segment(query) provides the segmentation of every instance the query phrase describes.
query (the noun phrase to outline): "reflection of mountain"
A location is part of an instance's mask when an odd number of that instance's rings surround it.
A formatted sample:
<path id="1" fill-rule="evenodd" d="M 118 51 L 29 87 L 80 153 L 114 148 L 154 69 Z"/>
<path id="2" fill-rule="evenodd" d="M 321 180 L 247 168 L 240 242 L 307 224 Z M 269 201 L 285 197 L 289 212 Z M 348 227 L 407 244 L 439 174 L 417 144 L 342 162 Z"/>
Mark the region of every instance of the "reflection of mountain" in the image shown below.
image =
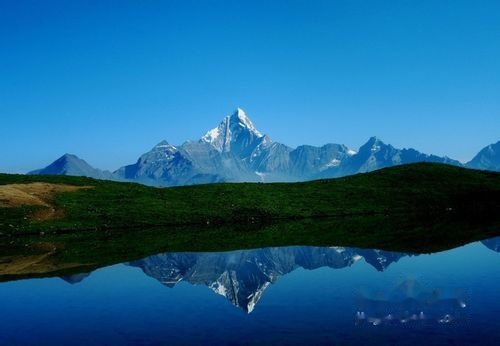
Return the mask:
<path id="1" fill-rule="evenodd" d="M 252 311 L 266 288 L 280 277 L 300 267 L 307 269 L 315 269 L 320 267 L 343 268 L 351 265 L 362 258 L 379 271 L 383 271 L 391 264 L 407 254 L 373 250 L 338 247 L 317 247 L 295 246 L 293 247 L 265 248 L 261 249 L 214 253 L 168 253 L 152 256 L 141 260 L 130 262 L 129 265 L 141 268 L 148 275 L 156 279 L 166 286 L 171 287 L 183 280 L 193 284 L 204 284 L 215 292 L 224 296 L 236 306 L 241 308 L 248 312 Z"/>
<path id="2" fill-rule="evenodd" d="M 500 237 L 494 237 L 496 238 L 492 238 L 485 240 L 484 240 L 480 242 L 488 248 L 496 252 L 500 252 Z"/>
<path id="3" fill-rule="evenodd" d="M 384 251 L 380 250 L 372 249 L 351 249 L 359 255 L 364 258 L 367 263 L 371 265 L 376 269 L 381 272 L 388 268 L 390 264 L 398 261 L 402 257 L 408 255 L 401 253 Z"/>
<path id="4" fill-rule="evenodd" d="M 61 279 L 71 284 L 74 284 L 79 283 L 89 276 L 91 274 L 89 273 L 79 273 L 81 274 L 77 274 L 62 276 L 60 276 Z"/>

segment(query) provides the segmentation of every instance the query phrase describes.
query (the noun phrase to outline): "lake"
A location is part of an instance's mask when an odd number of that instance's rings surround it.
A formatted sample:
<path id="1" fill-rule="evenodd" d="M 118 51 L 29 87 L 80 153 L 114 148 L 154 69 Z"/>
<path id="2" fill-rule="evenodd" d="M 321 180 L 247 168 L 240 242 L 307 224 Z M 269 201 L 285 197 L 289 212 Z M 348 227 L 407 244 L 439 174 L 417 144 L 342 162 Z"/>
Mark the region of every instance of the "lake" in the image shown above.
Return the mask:
<path id="1" fill-rule="evenodd" d="M 411 254 L 358 248 L 294 246 L 223 252 L 203 252 L 163 253 L 85 273 L 49 278 L 19 280 L 0 283 L 0 344 L 65 344 L 80 345 L 103 344 L 282 344 L 413 344 L 423 342 L 430 344 L 483 344 L 500 342 L 500 236 L 446 251 L 430 254 Z"/>

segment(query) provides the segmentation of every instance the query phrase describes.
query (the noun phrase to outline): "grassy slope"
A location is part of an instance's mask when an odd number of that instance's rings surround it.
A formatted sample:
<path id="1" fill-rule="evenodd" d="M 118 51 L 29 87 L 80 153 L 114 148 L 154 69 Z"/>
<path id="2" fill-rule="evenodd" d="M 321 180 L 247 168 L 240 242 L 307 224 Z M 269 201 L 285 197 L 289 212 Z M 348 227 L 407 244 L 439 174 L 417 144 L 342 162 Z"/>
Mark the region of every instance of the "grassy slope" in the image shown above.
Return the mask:
<path id="1" fill-rule="evenodd" d="M 4 233 L 29 233 L 44 230 L 68 230 L 72 231 L 94 229 L 139 227 L 159 225 L 208 224 L 244 224 L 289 219 L 315 218 L 335 215 L 416 213 L 425 214 L 445 211 L 448 207 L 461 213 L 498 212 L 500 203 L 500 174 L 466 169 L 440 164 L 421 163 L 388 168 L 370 173 L 342 178 L 301 183 L 257 184 L 253 183 L 215 184 L 169 188 L 154 188 L 131 183 L 121 183 L 78 177 L 56 176 L 32 176 L 0 174 L 0 184 L 39 182 L 61 183 L 73 185 L 92 185 L 93 189 L 58 194 L 53 203 L 65 211 L 65 218 L 40 222 L 30 220 L 35 208 L 0 208 L 0 226 Z"/>
<path id="2" fill-rule="evenodd" d="M 41 223 L 30 221 L 29 215 L 35 212 L 34 208 L 0 209 L 0 269 L 0 281 L 22 278 L 88 271 L 105 265 L 127 261 L 166 251 L 216 251 L 269 246 L 302 245 L 328 246 L 335 245 L 372 248 L 408 252 L 434 252 L 500 234 L 499 212 L 500 192 L 500 174 L 469 170 L 436 164 L 417 164 L 390 168 L 375 172 L 339 179 L 293 184 L 225 184 L 159 189 L 134 184 L 99 181 L 80 177 L 0 175 L 0 184 L 33 182 L 38 181 L 79 185 L 93 185 L 94 189 L 60 194 L 53 203 L 65 211 L 66 218 Z M 41 237 L 37 232 L 51 229 L 56 230 L 67 229 L 68 233 L 47 232 Z M 149 229 L 144 226 L 157 224 L 178 225 Z M 357 216 L 325 218 L 332 215 L 353 215 Z M 102 230 L 112 226 L 123 230 Z M 444 212 L 450 207 L 455 212 Z"/>

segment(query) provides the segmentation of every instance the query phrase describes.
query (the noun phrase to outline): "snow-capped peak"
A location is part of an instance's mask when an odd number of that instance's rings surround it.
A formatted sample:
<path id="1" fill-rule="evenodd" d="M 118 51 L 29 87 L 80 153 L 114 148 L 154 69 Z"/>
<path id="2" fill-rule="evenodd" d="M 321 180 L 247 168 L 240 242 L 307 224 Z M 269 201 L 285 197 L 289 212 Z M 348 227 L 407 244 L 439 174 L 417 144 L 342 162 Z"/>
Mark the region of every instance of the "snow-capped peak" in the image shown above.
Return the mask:
<path id="1" fill-rule="evenodd" d="M 248 135 L 254 138 L 261 138 L 263 136 L 256 128 L 246 114 L 243 109 L 238 107 L 232 114 L 225 117 L 217 127 L 210 130 L 201 138 L 201 141 L 212 145 L 216 149 L 221 152 L 226 150 L 226 152 L 231 150 L 231 143 L 237 141 L 240 136 L 244 134 Z"/>
<path id="2" fill-rule="evenodd" d="M 238 107 L 237 107 L 235 111 L 234 110 L 233 115 L 235 115 L 242 118 L 247 118 L 245 111 L 242 108 Z"/>
<path id="3" fill-rule="evenodd" d="M 171 145 L 165 140 L 164 140 L 155 145 L 154 149 L 160 149 L 165 150 L 167 149 L 174 150 L 174 151 L 178 149 L 175 146 Z"/>
<path id="4" fill-rule="evenodd" d="M 377 137 L 373 136 L 369 138 L 369 139 L 360 149 L 360 151 L 367 151 L 373 153 L 375 153 L 381 150 L 381 148 L 387 146 Z"/>
<path id="5" fill-rule="evenodd" d="M 259 137 L 263 136 L 256 128 L 246 114 L 243 109 L 242 109 L 238 107 L 231 116 L 231 118 L 236 118 L 245 127 Z"/>

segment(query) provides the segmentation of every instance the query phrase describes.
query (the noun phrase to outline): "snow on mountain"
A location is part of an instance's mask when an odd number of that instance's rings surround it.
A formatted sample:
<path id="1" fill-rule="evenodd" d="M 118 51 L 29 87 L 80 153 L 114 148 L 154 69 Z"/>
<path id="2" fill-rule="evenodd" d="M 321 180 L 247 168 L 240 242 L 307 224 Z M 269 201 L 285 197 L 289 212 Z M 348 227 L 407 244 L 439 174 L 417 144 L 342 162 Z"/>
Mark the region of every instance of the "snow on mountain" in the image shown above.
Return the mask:
<path id="1" fill-rule="evenodd" d="M 240 155 L 248 152 L 249 148 L 256 145 L 259 138 L 264 137 L 256 128 L 241 108 L 237 108 L 232 114 L 225 117 L 217 127 L 208 131 L 200 140 L 201 141 L 209 144 L 220 152 L 234 152 Z"/>
<path id="2" fill-rule="evenodd" d="M 279 278 L 299 268 L 310 270 L 322 267 L 343 268 L 353 265 L 362 258 L 378 271 L 384 271 L 391 264 L 408 254 L 375 250 L 340 247 L 291 246 L 224 252 L 200 253 L 168 253 L 156 255 L 128 263 L 129 265 L 140 268 L 147 275 L 154 278 L 168 287 L 173 288 L 180 280 L 196 285 L 204 285 L 217 294 L 223 296 L 235 306 L 240 308 L 248 313 L 252 312 L 266 289 L 276 282 Z"/>
<path id="3" fill-rule="evenodd" d="M 433 155 L 424 154 L 414 149 L 398 149 L 389 144 L 385 143 L 377 137 L 371 137 L 365 144 L 361 146 L 357 152 L 353 155 L 353 151 L 348 151 L 348 157 L 343 160 L 340 164 L 329 168 L 320 173 L 317 177 L 325 178 L 338 177 L 360 173 L 364 173 L 383 168 L 397 165 L 414 163 L 419 162 L 434 162 L 447 164 L 461 166 L 461 162 L 444 157 L 440 157 Z"/>
<path id="4" fill-rule="evenodd" d="M 293 148 L 281 143 L 275 142 L 268 136 L 261 133 L 252 122 L 243 109 L 237 108 L 233 113 L 223 118 L 217 127 L 210 130 L 197 141 L 188 141 L 178 146 L 171 145 L 166 141 L 162 141 L 140 157 L 135 163 L 122 167 L 112 174 L 95 169 L 75 156 L 67 154 L 42 170 L 34 171 L 30 174 L 56 174 L 79 175 L 105 179 L 114 179 L 132 181 L 154 186 L 170 186 L 222 182 L 289 182 L 325 178 L 331 178 L 366 172 L 391 166 L 419 162 L 437 162 L 460 166 L 460 162 L 448 158 L 425 154 L 413 149 L 398 149 L 376 137 L 372 137 L 356 151 L 341 144 L 329 144 L 319 147 L 304 145 Z M 468 163 L 466 167 L 494 170 L 500 170 L 500 141 L 485 148 Z"/>

